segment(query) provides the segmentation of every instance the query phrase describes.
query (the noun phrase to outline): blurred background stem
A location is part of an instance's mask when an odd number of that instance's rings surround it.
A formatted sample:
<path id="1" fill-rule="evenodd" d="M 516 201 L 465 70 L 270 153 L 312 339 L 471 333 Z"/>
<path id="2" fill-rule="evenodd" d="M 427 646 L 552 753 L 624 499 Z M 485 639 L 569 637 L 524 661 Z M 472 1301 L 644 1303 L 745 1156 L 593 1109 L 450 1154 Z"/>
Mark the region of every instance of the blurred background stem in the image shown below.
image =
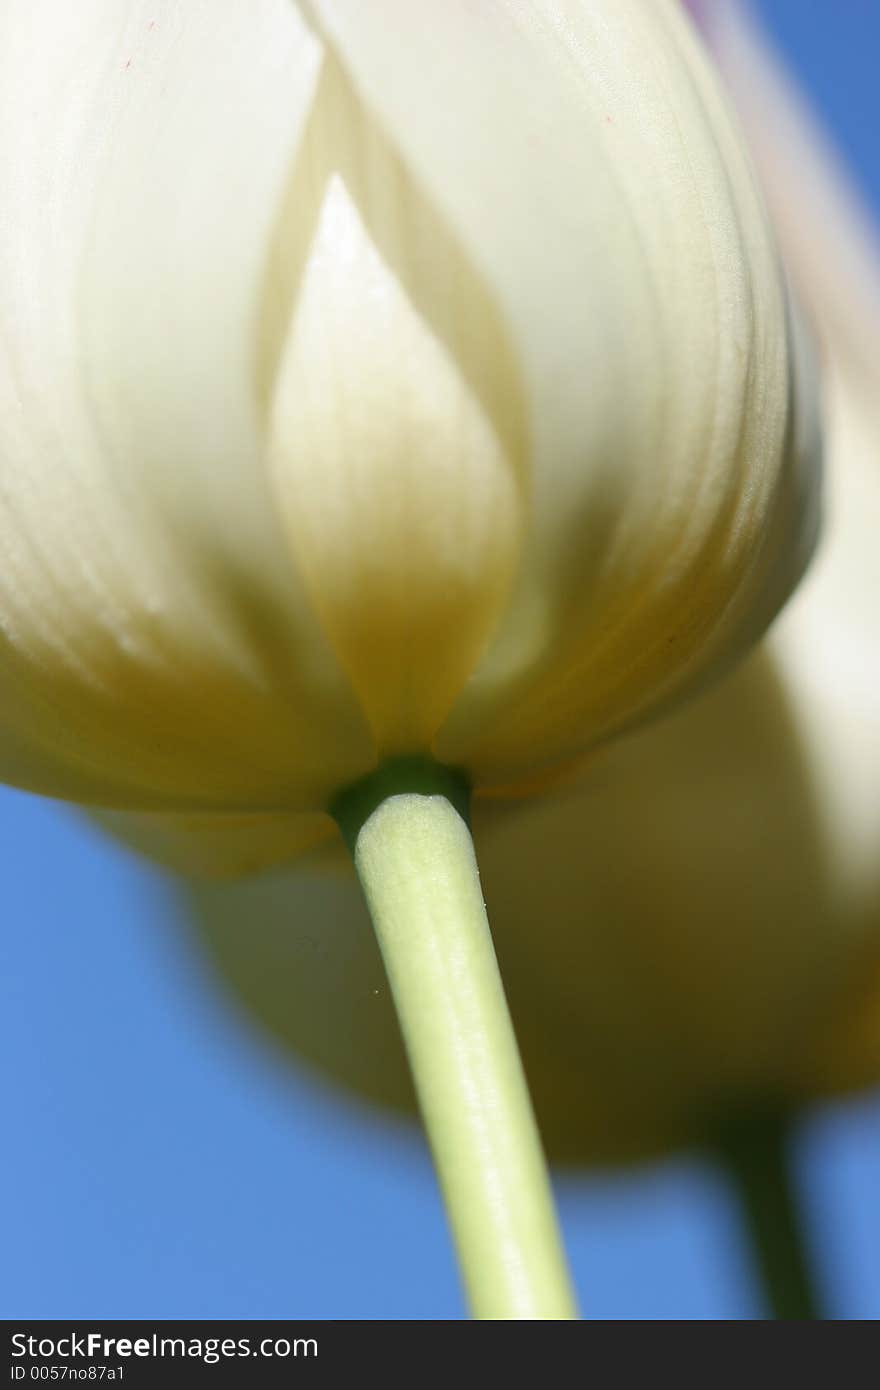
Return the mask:
<path id="1" fill-rule="evenodd" d="M 736 1192 L 770 1317 L 779 1320 L 823 1320 L 818 1293 L 814 1282 L 793 1169 L 793 1133 L 791 1116 L 783 1109 L 772 1107 L 748 1113 L 721 1128 L 713 1150 L 730 1178 Z"/>
<path id="2" fill-rule="evenodd" d="M 490 934 L 468 822 L 468 788 L 459 775 L 422 759 L 396 759 L 342 795 L 332 809 L 351 850 L 372 917 L 397 1010 L 472 1313 L 479 1319 L 569 1319 L 577 1316 L 554 1209 L 549 1179 Z"/>

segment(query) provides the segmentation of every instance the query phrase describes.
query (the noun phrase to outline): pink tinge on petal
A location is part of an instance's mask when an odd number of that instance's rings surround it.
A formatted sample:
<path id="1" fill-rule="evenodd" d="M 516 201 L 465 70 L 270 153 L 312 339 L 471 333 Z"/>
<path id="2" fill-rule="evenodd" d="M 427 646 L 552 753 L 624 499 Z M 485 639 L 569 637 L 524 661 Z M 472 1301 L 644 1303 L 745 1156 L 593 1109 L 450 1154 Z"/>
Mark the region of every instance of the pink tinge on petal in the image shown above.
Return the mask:
<path id="1" fill-rule="evenodd" d="M 710 7 L 706 0 L 682 0 L 685 9 L 702 29 L 708 26 L 708 12 Z"/>

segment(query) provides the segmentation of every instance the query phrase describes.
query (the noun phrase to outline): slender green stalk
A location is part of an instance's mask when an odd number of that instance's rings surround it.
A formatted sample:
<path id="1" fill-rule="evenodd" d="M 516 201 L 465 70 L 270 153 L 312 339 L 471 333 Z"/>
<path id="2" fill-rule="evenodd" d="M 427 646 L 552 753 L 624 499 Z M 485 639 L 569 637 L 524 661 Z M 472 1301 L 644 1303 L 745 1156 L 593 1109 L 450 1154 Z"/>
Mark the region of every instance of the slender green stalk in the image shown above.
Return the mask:
<path id="1" fill-rule="evenodd" d="M 455 773 L 420 760 L 400 758 L 343 795 L 332 808 L 353 853 L 386 966 L 473 1316 L 482 1319 L 569 1319 L 577 1316 L 557 1225 L 545 1163 L 492 944 L 467 817 L 467 785 Z"/>
<path id="2" fill-rule="evenodd" d="M 818 1295 L 814 1286 L 791 1171 L 791 1128 L 788 1116 L 775 1108 L 751 1114 L 725 1128 L 715 1148 L 736 1189 L 771 1318 L 781 1320 L 822 1320 Z"/>

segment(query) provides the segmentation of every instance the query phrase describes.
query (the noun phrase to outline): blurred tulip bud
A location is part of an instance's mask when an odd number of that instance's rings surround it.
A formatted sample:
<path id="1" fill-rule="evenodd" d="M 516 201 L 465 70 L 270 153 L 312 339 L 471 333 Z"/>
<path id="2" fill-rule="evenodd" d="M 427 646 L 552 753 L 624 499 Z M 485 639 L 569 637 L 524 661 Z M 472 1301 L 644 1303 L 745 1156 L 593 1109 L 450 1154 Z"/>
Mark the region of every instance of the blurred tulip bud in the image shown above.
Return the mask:
<path id="1" fill-rule="evenodd" d="M 516 811 L 477 802 L 476 840 L 497 946 L 545 1139 L 557 1158 L 592 1161 L 631 1158 L 701 1138 L 716 1113 L 761 1099 L 788 1104 L 880 1080 L 880 626 L 876 598 L 880 588 L 880 254 L 842 176 L 756 37 L 738 25 L 724 2 L 725 63 L 753 130 L 756 157 L 784 205 L 781 239 L 826 358 L 829 425 L 830 521 L 817 562 L 762 647 L 727 680 L 670 718 L 604 749 L 577 784 Z M 408 1103 L 405 1070 L 368 925 L 353 881 L 308 867 L 298 875 L 280 873 L 231 887 L 201 886 L 193 891 L 204 942 L 233 993 L 296 1055 L 365 1097 L 400 1106 Z"/>
<path id="2" fill-rule="evenodd" d="M 800 575 L 814 538 L 816 441 L 794 425 L 805 393 L 795 367 L 784 286 L 742 145 L 700 47 L 673 0 L 383 3 L 343 0 L 174 3 L 170 0 L 8 0 L 0 17 L 0 180 L 5 208 L 0 233 L 0 693 L 0 776 L 22 787 L 99 806 L 169 817 L 146 828 L 176 854 L 237 870 L 285 858 L 336 833 L 323 810 L 333 793 L 391 754 L 421 750 L 466 771 L 479 790 L 500 790 L 568 765 L 732 662 L 762 632 Z"/>

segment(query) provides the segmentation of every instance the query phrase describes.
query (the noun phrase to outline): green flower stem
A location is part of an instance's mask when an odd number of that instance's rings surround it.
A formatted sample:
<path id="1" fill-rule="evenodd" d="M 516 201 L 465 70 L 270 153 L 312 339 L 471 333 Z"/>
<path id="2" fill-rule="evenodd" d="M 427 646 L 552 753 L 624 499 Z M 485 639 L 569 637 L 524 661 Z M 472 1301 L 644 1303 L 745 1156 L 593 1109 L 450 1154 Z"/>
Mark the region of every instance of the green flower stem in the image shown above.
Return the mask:
<path id="1" fill-rule="evenodd" d="M 791 1125 L 786 1113 L 774 1109 L 752 1114 L 725 1129 L 715 1148 L 736 1189 L 771 1318 L 781 1320 L 822 1320 L 817 1292 L 814 1286 L 791 1171 Z"/>
<path id="2" fill-rule="evenodd" d="M 577 1316 L 556 1219 L 546 1167 L 491 939 L 467 817 L 467 788 L 463 778 L 426 760 L 398 759 L 342 795 L 332 809 L 351 848 L 372 917 L 391 986 L 473 1316 L 480 1319 L 569 1319 Z"/>

